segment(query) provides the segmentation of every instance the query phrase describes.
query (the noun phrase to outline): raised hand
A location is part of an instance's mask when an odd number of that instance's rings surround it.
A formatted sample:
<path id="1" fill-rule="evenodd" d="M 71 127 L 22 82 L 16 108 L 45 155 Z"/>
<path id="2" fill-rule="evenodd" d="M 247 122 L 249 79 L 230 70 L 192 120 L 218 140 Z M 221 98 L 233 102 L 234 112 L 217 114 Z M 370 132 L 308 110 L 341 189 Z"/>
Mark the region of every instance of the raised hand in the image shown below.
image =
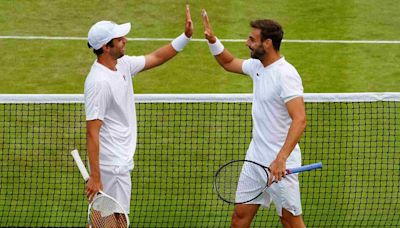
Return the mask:
<path id="1" fill-rule="evenodd" d="M 186 16 L 185 33 L 186 37 L 188 37 L 188 38 L 192 37 L 194 28 L 193 27 L 192 19 L 191 18 L 189 5 L 187 3 L 186 8 Z"/>
<path id="2" fill-rule="evenodd" d="M 209 42 L 210 43 L 215 43 L 216 41 L 216 37 L 213 35 L 211 25 L 210 25 L 207 13 L 204 8 L 201 13 L 202 15 L 203 20 L 204 32 L 205 37 Z"/>

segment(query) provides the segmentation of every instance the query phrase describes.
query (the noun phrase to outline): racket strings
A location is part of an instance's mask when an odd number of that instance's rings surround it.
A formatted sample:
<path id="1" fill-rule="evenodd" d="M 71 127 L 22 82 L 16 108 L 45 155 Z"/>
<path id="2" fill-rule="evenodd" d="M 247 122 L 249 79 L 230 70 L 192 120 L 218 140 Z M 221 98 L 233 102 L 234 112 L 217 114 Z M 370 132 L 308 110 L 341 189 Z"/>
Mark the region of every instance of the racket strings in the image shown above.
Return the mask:
<path id="1" fill-rule="evenodd" d="M 252 200 L 256 197 L 263 191 L 266 186 L 266 180 L 269 178 L 263 168 L 255 164 L 247 162 L 233 162 L 226 166 L 221 169 L 216 177 L 215 186 L 218 193 L 221 198 L 227 202 L 232 203 L 238 203 Z"/>
<path id="2" fill-rule="evenodd" d="M 217 190 L 220 195 L 225 199 L 229 201 L 231 201 L 235 199 L 236 188 L 237 188 L 238 183 L 241 170 L 241 166 L 240 168 L 239 165 L 229 165 L 220 170 L 218 177 L 217 175 L 216 186 Z"/>
<path id="3" fill-rule="evenodd" d="M 124 214 L 114 213 L 112 215 L 106 216 L 102 216 L 100 211 L 92 210 L 91 212 L 91 216 L 89 217 L 91 226 L 93 228 L 124 228 L 128 227 L 126 219 Z"/>
<path id="4" fill-rule="evenodd" d="M 123 213 L 123 209 L 113 200 L 109 198 L 99 195 L 101 196 L 96 197 L 92 203 L 89 213 L 89 222 L 93 228 L 101 227 L 102 228 L 123 228 L 128 227 L 127 221 Z"/>

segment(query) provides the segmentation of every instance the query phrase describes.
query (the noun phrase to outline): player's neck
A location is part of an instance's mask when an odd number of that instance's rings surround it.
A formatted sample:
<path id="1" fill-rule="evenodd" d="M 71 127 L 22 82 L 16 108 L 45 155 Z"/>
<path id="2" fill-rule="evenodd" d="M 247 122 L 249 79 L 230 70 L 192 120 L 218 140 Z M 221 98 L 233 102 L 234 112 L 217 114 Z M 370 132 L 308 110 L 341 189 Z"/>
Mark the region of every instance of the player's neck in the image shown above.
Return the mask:
<path id="1" fill-rule="evenodd" d="M 268 54 L 267 55 L 262 62 L 264 67 L 266 67 L 270 65 L 275 62 L 281 58 L 280 53 L 278 52 L 273 51 Z"/>
<path id="2" fill-rule="evenodd" d="M 103 65 L 113 71 L 114 71 L 118 70 L 116 68 L 117 60 L 112 58 L 112 57 L 108 55 L 103 55 L 103 54 L 99 56 L 98 55 L 97 62 Z"/>

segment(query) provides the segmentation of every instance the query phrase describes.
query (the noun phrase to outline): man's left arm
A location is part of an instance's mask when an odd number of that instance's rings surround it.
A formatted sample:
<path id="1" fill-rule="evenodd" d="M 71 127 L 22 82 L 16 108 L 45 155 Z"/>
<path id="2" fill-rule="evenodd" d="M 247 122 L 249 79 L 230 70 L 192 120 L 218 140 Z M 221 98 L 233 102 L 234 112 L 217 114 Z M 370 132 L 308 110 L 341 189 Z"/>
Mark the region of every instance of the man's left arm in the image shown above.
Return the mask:
<path id="1" fill-rule="evenodd" d="M 279 152 L 275 160 L 271 163 L 270 167 L 271 173 L 275 180 L 280 181 L 283 176 L 284 178 L 286 171 L 286 161 L 300 139 L 305 129 L 306 125 L 306 119 L 305 106 L 303 97 L 296 97 L 286 103 L 287 110 L 292 120 L 285 142 L 283 146 Z M 271 184 L 272 179 L 270 179 Z"/>
<path id="2" fill-rule="evenodd" d="M 151 69 L 162 64 L 166 62 L 172 58 L 185 47 L 190 40 L 192 36 L 193 32 L 193 25 L 190 13 L 189 5 L 186 5 L 186 15 L 185 32 L 179 36 L 170 43 L 160 48 L 149 54 L 145 55 L 145 65 L 143 70 Z"/>

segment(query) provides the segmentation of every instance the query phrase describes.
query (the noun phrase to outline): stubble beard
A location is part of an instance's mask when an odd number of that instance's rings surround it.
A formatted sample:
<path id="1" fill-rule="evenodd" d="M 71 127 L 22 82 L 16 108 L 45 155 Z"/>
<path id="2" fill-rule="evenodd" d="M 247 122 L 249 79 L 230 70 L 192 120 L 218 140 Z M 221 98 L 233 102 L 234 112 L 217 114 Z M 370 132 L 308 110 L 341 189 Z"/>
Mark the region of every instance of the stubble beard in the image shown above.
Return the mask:
<path id="1" fill-rule="evenodd" d="M 267 54 L 265 50 L 262 47 L 258 46 L 257 48 L 253 49 L 251 49 L 251 58 L 261 60 L 259 61 L 263 61 L 265 58 Z"/>
<path id="2" fill-rule="evenodd" d="M 114 55 L 114 59 L 116 59 L 116 60 L 123 57 L 125 55 L 124 52 L 120 51 L 122 52 L 116 53 Z"/>

